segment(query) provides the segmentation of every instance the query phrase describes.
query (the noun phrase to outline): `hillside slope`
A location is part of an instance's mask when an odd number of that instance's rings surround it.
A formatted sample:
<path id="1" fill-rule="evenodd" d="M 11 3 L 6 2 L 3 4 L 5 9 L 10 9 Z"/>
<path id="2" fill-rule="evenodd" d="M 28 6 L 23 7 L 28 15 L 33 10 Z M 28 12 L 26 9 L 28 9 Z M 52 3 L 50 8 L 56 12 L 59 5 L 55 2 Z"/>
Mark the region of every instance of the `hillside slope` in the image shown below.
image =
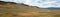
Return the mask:
<path id="1" fill-rule="evenodd" d="M 27 12 L 26 14 L 29 12 L 33 13 L 33 12 L 37 14 L 38 12 L 38 10 L 39 8 L 35 6 L 31 7 L 33 6 L 29 6 L 24 4 L 19 4 L 12 2 L 6 2 L 0 1 L 1 5 L 0 3 L 0 13 L 4 15 L 1 17 L 9 17 L 10 15 L 12 16 L 11 14 L 15 15 L 13 14 L 19 13 L 17 14 Z M 9 16 L 8 14 L 9 14 L 10 14 Z"/>

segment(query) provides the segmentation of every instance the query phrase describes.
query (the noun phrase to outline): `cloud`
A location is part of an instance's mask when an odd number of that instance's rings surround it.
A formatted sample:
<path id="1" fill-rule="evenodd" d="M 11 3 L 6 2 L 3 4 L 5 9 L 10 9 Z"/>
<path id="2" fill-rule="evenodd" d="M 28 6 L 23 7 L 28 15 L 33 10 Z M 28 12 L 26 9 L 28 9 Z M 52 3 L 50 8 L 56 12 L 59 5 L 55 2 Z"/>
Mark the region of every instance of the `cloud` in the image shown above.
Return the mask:
<path id="1" fill-rule="evenodd" d="M 3 1 L 7 1 L 19 3 L 23 3 L 31 6 L 37 6 L 42 8 L 53 7 L 60 7 L 60 3 L 55 3 L 58 2 L 60 1 L 60 0 L 1 0 Z"/>

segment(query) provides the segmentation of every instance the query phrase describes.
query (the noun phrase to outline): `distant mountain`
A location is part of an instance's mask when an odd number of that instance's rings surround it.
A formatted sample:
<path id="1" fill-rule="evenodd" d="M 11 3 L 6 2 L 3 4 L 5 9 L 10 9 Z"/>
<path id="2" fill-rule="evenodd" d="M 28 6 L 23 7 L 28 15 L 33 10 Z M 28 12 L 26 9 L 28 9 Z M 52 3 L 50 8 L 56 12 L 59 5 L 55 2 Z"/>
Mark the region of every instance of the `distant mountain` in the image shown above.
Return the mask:
<path id="1" fill-rule="evenodd" d="M 51 7 L 47 9 L 51 10 L 60 10 L 60 8 L 54 7 Z"/>

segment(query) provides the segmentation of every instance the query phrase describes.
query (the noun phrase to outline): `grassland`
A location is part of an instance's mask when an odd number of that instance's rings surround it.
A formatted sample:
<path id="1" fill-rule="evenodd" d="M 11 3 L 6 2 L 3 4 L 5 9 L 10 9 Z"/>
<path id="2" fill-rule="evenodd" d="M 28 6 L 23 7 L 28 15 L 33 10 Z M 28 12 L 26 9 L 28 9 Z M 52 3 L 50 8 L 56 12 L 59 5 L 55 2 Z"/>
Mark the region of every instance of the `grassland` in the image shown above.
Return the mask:
<path id="1" fill-rule="evenodd" d="M 0 16 L 1 17 L 15 17 L 13 16 L 18 17 L 38 17 L 39 13 L 38 12 L 37 13 L 38 9 L 39 8 L 35 7 L 30 6 L 30 7 L 27 5 L 15 4 L 7 3 L 3 5 L 0 5 L 0 14 L 2 14 L 2 16 Z"/>
<path id="2" fill-rule="evenodd" d="M 2 5 L 0 4 L 0 17 L 52 17 L 53 15 L 51 13 L 55 13 L 54 11 L 50 12 L 50 10 L 48 11 L 48 9 L 41 9 L 35 6 L 29 6 L 24 4 L 14 4 L 14 3 L 11 4 L 11 3 L 9 3 L 7 2 L 6 4 Z M 44 12 L 44 10 L 46 11 Z M 55 10 L 56 11 L 56 10 Z M 57 13 L 57 12 L 56 13 Z"/>

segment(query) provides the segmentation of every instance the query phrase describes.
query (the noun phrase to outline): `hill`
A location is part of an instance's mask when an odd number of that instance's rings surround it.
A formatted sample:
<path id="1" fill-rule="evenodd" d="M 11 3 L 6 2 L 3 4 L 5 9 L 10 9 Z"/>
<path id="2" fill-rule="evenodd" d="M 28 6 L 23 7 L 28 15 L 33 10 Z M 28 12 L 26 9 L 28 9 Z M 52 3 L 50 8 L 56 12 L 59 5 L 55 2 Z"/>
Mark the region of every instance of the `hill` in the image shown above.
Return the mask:
<path id="1" fill-rule="evenodd" d="M 57 10 L 49 10 L 46 8 L 47 9 L 43 8 L 40 8 L 36 6 L 31 6 L 21 3 L 9 2 L 0 1 L 0 17 L 2 16 L 3 17 L 53 17 L 55 13 L 56 14 L 59 14 L 60 9 L 59 11 Z M 53 16 L 52 14 L 53 12 Z M 55 11 L 55 12 L 54 13 L 54 11 Z M 57 13 L 57 11 L 58 11 L 58 12 Z"/>
<path id="2" fill-rule="evenodd" d="M 35 14 L 35 16 L 38 15 L 38 10 L 39 8 L 35 6 L 29 6 L 25 4 L 19 4 L 12 2 L 8 2 L 0 1 L 0 14 L 4 14 L 3 15 L 2 17 L 11 17 L 9 16 L 12 15 L 11 16 L 16 15 L 17 12 L 19 16 L 19 13 L 24 13 L 25 11 L 27 15 L 29 12 Z M 7 14 L 11 14 L 9 15 Z M 21 16 L 22 16 L 22 15 L 21 14 Z"/>

